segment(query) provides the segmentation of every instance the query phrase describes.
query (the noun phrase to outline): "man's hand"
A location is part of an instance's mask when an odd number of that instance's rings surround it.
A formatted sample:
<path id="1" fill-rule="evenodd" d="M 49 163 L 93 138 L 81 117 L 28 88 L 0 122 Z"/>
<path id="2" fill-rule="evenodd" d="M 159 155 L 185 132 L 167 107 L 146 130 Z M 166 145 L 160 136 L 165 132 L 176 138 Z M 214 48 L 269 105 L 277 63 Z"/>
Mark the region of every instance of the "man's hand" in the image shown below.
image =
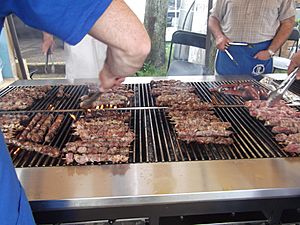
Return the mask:
<path id="1" fill-rule="evenodd" d="M 263 60 L 267 60 L 271 58 L 271 56 L 269 52 L 267 51 L 269 50 L 263 50 L 259 52 L 253 57 L 256 59 Z"/>
<path id="2" fill-rule="evenodd" d="M 300 66 L 300 52 L 296 53 L 295 53 L 292 58 L 290 64 L 288 68 L 288 74 L 289 74 L 295 70 L 296 68 Z M 300 72 L 298 72 L 297 75 L 296 79 L 300 80 Z"/>
<path id="3" fill-rule="evenodd" d="M 43 32 L 43 40 L 41 48 L 43 54 L 46 55 L 49 49 L 50 49 L 51 53 L 52 52 L 54 51 L 55 43 L 53 36 L 54 35 L 49 34 L 45 32 Z"/>
<path id="4" fill-rule="evenodd" d="M 123 81 L 125 77 L 134 74 L 142 67 L 145 60 L 150 51 L 151 45 L 151 41 L 143 25 L 140 21 L 123 0 L 114 0 L 103 14 L 96 22 L 89 33 L 91 35 L 108 46 L 107 51 L 107 56 L 103 70 L 100 72 L 99 77 L 101 84 L 101 88 L 105 90 L 118 85 Z"/>
<path id="5" fill-rule="evenodd" d="M 228 48 L 230 42 L 231 42 L 229 38 L 224 35 L 219 35 L 221 36 L 216 37 L 216 46 L 219 50 L 224 51 Z"/>
<path id="6" fill-rule="evenodd" d="M 110 89 L 121 85 L 122 81 L 123 83 L 125 79 L 125 77 L 119 76 L 117 76 L 111 73 L 107 64 L 105 63 L 103 68 L 99 75 L 100 85 L 100 90 L 101 92 L 105 92 Z"/>

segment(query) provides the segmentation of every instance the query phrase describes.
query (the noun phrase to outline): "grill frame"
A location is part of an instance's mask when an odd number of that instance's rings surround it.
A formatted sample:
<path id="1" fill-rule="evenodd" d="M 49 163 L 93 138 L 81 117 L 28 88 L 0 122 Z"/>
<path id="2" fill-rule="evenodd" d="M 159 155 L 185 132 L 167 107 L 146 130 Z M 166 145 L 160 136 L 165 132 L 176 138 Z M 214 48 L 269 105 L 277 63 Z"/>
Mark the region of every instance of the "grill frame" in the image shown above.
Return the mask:
<path id="1" fill-rule="evenodd" d="M 169 119 L 165 110 L 155 106 L 155 99 L 151 94 L 151 87 L 150 83 L 135 84 L 127 84 L 128 88 L 134 90 L 135 96 L 131 105 L 137 109 L 130 109 L 131 115 L 130 127 L 137 137 L 131 146 L 129 163 L 155 163 L 192 161 L 253 159 L 264 158 L 283 158 L 298 157 L 300 154 L 291 154 L 283 151 L 283 146 L 281 146 L 272 138 L 274 134 L 259 121 L 251 117 L 243 105 L 243 100 L 239 97 L 223 95 L 209 92 L 209 88 L 225 84 L 252 82 L 256 85 L 262 86 L 258 82 L 246 79 L 236 81 L 223 81 L 193 82 L 189 83 L 196 88 L 196 93 L 203 101 L 212 102 L 217 105 L 214 109 L 216 115 L 224 121 L 230 122 L 233 126 L 234 135 L 232 136 L 235 141 L 233 145 L 229 146 L 217 145 L 212 144 L 206 145 L 202 145 L 195 143 L 188 144 L 177 139 L 175 130 Z M 51 157 L 42 155 L 36 152 L 29 152 L 22 150 L 15 154 L 15 148 L 9 148 L 15 167 L 49 167 L 66 166 L 63 159 L 65 157 L 63 153 L 58 159 L 52 159 Z M 83 85 L 66 85 L 68 92 L 74 94 L 67 101 L 59 100 L 58 104 L 61 103 L 56 109 L 65 115 L 74 114 L 77 116 L 83 115 L 83 111 L 79 109 L 79 97 L 87 93 L 87 87 Z M 64 147 L 67 142 L 73 139 L 71 126 L 74 121 L 69 116 L 64 122 L 59 131 L 58 141 L 60 150 Z M 44 107 L 34 105 L 29 113 L 34 114 Z M 51 104 L 51 98 L 41 100 L 43 106 Z M 58 87 L 54 85 L 49 96 L 52 96 L 56 94 Z M 89 163 L 84 166 L 109 164 L 109 162 L 103 162 L 99 163 Z M 14 114 L 19 111 L 2 111 L 1 113 L 7 113 Z M 58 112 L 45 110 L 43 113 L 52 113 L 56 114 Z M 9 87 L 2 92 L 13 90 L 14 89 Z M 70 166 L 75 166 L 78 164 L 74 163 Z M 24 86 L 17 86 L 18 89 Z M 143 106 L 145 109 L 138 109 Z M 76 89 L 72 92 L 70 89 Z"/>
<path id="2" fill-rule="evenodd" d="M 284 208 L 295 208 L 299 206 L 300 188 L 300 175 L 294 172 L 300 170 L 300 158 L 290 158 L 226 160 L 159 163 L 145 163 L 114 165 L 74 167 L 60 167 L 16 168 L 17 174 L 26 192 L 37 220 L 36 222 L 71 222 L 93 220 L 101 218 L 106 219 L 149 217 L 151 225 L 159 225 L 159 217 L 218 213 L 223 212 L 235 212 L 240 211 L 247 212 L 254 209 L 269 212 L 277 212 L 268 214 L 270 224 L 279 224 L 281 212 Z M 215 81 L 221 78 L 199 77 L 172 77 L 168 79 L 180 79 L 187 82 L 204 81 Z M 67 81 L 51 81 L 37 82 L 23 81 L 17 83 L 42 85 L 47 84 L 67 83 Z M 145 83 L 152 79 L 162 79 L 160 78 L 135 78 L 137 83 Z M 132 78 L 128 78 L 127 83 L 134 83 Z M 231 80 L 236 78 L 226 77 Z M 75 81 L 79 83 L 83 81 Z"/>

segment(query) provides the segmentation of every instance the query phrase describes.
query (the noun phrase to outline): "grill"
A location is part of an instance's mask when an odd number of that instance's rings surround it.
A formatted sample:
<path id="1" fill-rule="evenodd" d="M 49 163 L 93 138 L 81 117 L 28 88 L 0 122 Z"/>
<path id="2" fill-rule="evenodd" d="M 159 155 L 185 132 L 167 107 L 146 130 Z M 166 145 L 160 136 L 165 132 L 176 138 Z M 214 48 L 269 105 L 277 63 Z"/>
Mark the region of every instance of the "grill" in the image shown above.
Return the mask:
<path id="1" fill-rule="evenodd" d="M 298 80 L 296 80 L 292 85 L 290 88 L 291 91 L 299 95 L 300 93 L 300 81 Z"/>
<path id="2" fill-rule="evenodd" d="M 233 83 L 233 81 L 225 81 L 223 82 L 195 82 L 190 84 L 196 87 L 198 96 L 205 101 L 212 102 L 218 106 L 214 108 L 215 113 L 221 120 L 229 122 L 232 124 L 234 144 L 230 146 L 217 145 L 211 144 L 207 145 L 203 145 L 195 143 L 188 143 L 178 140 L 173 125 L 170 121 L 164 108 L 134 109 L 130 109 L 131 115 L 130 127 L 135 134 L 136 138 L 131 147 L 129 163 L 149 163 L 166 162 L 189 161 L 248 159 L 286 157 L 293 157 L 298 155 L 284 152 L 279 144 L 273 139 L 273 135 L 270 130 L 263 125 L 263 123 L 253 118 L 249 115 L 248 111 L 243 105 L 243 98 L 212 93 L 208 89 L 223 84 Z M 0 112 L 3 113 L 24 113 L 32 117 L 39 111 L 45 113 L 52 113 L 55 117 L 60 113 L 64 114 L 65 118 L 60 127 L 57 137 L 49 144 L 62 150 L 66 143 L 75 139 L 73 138 L 71 126 L 74 121 L 69 114 L 74 114 L 77 118 L 84 112 L 79 107 L 79 97 L 87 93 L 87 87 L 82 85 L 78 86 L 73 86 L 69 85 L 66 90 L 72 96 L 67 99 L 57 99 L 54 97 L 59 86 L 54 86 L 49 92 L 46 98 L 40 100 L 34 103 L 30 111 L 24 112 Z M 16 167 L 42 167 L 65 166 L 64 156 L 63 154 L 57 159 L 42 155 L 36 152 L 30 152 L 11 146 L 9 148 L 13 162 Z M 135 91 L 135 97 L 132 106 L 137 107 L 155 107 L 155 100 L 150 93 L 151 88 L 149 84 L 132 84 L 127 87 Z M 15 88 L 23 88 L 21 87 L 8 87 L 1 92 L 0 96 L 4 95 Z M 54 110 L 48 110 L 49 106 L 53 106 Z M 237 81 L 240 82 L 254 82 L 258 85 L 255 81 Z"/>

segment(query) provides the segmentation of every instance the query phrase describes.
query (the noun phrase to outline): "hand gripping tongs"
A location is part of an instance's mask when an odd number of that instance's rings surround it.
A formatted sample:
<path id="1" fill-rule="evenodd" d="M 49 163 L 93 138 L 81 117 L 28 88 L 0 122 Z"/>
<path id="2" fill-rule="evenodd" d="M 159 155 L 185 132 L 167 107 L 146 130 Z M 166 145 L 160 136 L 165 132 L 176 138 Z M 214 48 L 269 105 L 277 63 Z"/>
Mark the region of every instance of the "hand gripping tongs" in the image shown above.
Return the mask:
<path id="1" fill-rule="evenodd" d="M 288 76 L 278 87 L 278 88 L 270 93 L 267 101 L 267 105 L 271 107 L 272 106 L 282 99 L 282 98 L 285 93 L 289 88 L 294 81 L 295 81 L 297 74 L 298 70 L 299 72 L 299 67 L 297 67 L 292 73 L 288 75 Z"/>
<path id="2" fill-rule="evenodd" d="M 52 52 L 51 48 L 49 48 L 46 54 L 46 60 L 44 68 L 45 75 L 46 74 L 50 73 L 49 72 L 49 62 L 50 60 L 51 64 L 50 70 L 53 75 L 55 72 L 55 67 L 54 62 L 52 56 Z"/>
<path id="3" fill-rule="evenodd" d="M 235 59 L 227 49 L 224 50 L 226 54 L 235 65 L 237 66 L 239 65 L 237 61 Z M 227 43 L 232 46 L 249 46 L 249 45 L 248 43 L 232 42 Z"/>
<path id="4" fill-rule="evenodd" d="M 82 102 L 81 101 L 80 107 L 87 109 L 87 108 L 91 108 L 94 101 L 95 101 L 101 96 L 102 92 L 99 90 L 96 91 L 96 92 L 91 95 L 88 99 Z"/>

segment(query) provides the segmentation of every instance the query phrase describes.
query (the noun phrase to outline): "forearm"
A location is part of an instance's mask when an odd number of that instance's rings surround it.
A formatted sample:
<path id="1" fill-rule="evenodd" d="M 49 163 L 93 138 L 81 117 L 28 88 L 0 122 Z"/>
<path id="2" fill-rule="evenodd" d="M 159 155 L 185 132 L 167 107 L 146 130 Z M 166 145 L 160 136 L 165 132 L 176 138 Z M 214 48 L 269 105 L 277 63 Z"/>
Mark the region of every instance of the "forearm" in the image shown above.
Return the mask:
<path id="1" fill-rule="evenodd" d="M 216 39 L 221 36 L 224 36 L 224 33 L 222 31 L 219 20 L 213 16 L 210 16 L 209 19 L 209 28 L 215 38 Z"/>
<path id="2" fill-rule="evenodd" d="M 294 16 L 282 21 L 281 20 L 281 24 L 269 48 L 271 51 L 275 52 L 280 49 L 280 48 L 286 41 L 291 33 L 295 23 L 295 18 Z"/>
<path id="3" fill-rule="evenodd" d="M 108 67 L 109 67 L 111 74 L 113 74 L 117 76 L 122 76 L 122 77 L 134 74 L 137 71 L 142 67 L 143 63 L 145 60 L 147 55 L 145 54 L 138 56 L 138 54 L 134 54 L 130 55 L 131 54 L 118 48 L 112 47 L 108 47 L 107 52 L 107 57 L 105 62 Z"/>
<path id="4" fill-rule="evenodd" d="M 150 40 L 144 27 L 133 13 L 122 0 L 114 0 L 106 12 L 100 17 L 91 30 L 90 33 L 93 37 L 103 42 L 108 45 L 106 64 L 109 68 L 110 74 L 113 76 L 127 76 L 135 73 L 143 64 L 150 50 Z"/>

